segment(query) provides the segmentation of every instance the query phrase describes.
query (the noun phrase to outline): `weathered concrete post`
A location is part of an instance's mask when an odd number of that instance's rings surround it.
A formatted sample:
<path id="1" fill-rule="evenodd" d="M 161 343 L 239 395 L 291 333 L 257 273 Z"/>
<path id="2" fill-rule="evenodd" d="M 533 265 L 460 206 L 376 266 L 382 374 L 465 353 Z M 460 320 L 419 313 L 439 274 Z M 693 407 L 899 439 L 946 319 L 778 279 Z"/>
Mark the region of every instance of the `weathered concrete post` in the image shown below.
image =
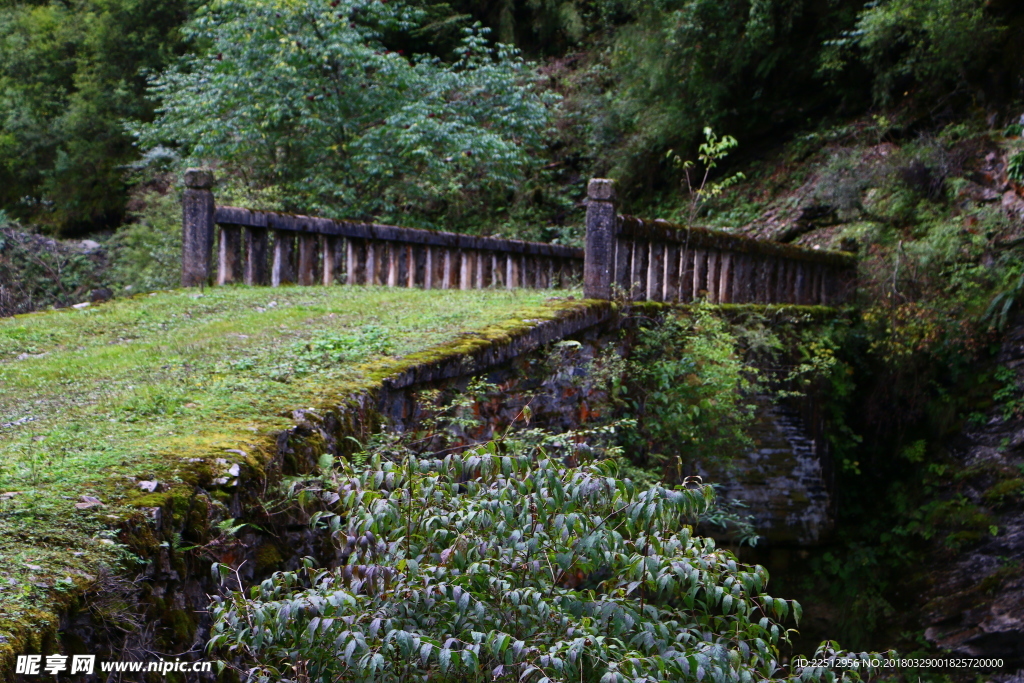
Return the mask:
<path id="1" fill-rule="evenodd" d="M 615 185 L 612 179 L 590 179 L 588 186 L 588 200 L 586 219 L 586 235 L 584 277 L 584 294 L 585 298 L 606 299 L 611 298 L 616 226 L 617 218 Z"/>
<path id="2" fill-rule="evenodd" d="M 212 170 L 192 168 L 185 171 L 185 182 L 186 188 L 183 199 L 183 235 L 182 270 L 181 283 L 183 287 L 197 286 L 210 283 L 210 266 L 214 236 L 214 197 L 212 191 L 214 180 Z"/>

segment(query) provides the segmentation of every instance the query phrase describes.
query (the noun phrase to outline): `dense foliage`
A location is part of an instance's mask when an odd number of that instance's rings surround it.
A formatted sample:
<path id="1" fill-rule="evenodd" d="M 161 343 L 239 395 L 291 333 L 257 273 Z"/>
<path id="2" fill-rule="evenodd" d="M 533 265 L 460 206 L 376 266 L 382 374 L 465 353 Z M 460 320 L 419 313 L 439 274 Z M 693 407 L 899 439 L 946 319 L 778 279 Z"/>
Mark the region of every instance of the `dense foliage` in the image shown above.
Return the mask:
<path id="1" fill-rule="evenodd" d="M 117 226 L 124 217 L 128 191 L 125 166 L 139 156 L 122 124 L 123 119 L 144 120 L 150 116 L 152 106 L 146 98 L 146 70 L 161 69 L 182 47 L 176 30 L 194 6 L 190 0 L 55 0 L 47 2 L 7 2 L 0 4 L 0 208 L 16 217 L 29 218 L 67 232 L 84 232 Z"/>
<path id="2" fill-rule="evenodd" d="M 757 371 L 746 363 L 727 322 L 716 315 L 711 306 L 701 303 L 684 315 L 669 315 L 657 325 L 641 330 L 636 347 L 627 364 L 627 370 L 619 381 L 618 396 L 623 414 L 635 420 L 635 427 L 622 430 L 624 444 L 634 460 L 648 467 L 662 467 L 668 472 L 690 472 L 696 463 L 710 464 L 724 462 L 750 443 L 745 431 L 753 419 L 753 407 L 749 402 Z"/>
<path id="3" fill-rule="evenodd" d="M 285 209 L 409 221 L 459 213 L 484 201 L 502 201 L 535 162 L 543 144 L 551 98 L 537 93 L 529 67 L 507 46 L 490 47 L 483 30 L 466 29 L 455 63 L 446 64 L 428 56 L 408 57 L 383 45 L 383 32 L 414 29 L 423 14 L 401 3 L 348 0 L 330 3 L 281 3 L 220 2 L 201 12 L 187 30 L 194 39 L 212 46 L 164 72 L 153 88 L 162 103 L 154 126 L 142 128 L 143 143 L 152 146 L 163 141 L 180 146 L 188 163 L 224 163 L 230 176 L 261 192 L 262 199 Z"/>
<path id="4" fill-rule="evenodd" d="M 1023 20 L 1018 3 L 975 0 L 906 0 L 813 2 L 809 0 L 565 0 L 480 2 L 476 0 L 388 2 L 150 2 L 146 0 L 80 0 L 76 3 L 12 1 L 0 8 L 0 210 L 69 231 L 113 226 L 124 216 L 127 186 L 124 166 L 141 158 L 122 125 L 145 130 L 146 145 L 172 141 L 188 161 L 214 160 L 260 204 L 357 215 L 396 216 L 463 229 L 519 231 L 551 238 L 561 233 L 539 229 L 573 223 L 586 176 L 611 174 L 634 200 L 676 191 L 679 172 L 665 162 L 665 150 L 694 148 L 706 124 L 734 136 L 756 151 L 766 136 L 802 127 L 836 111 L 854 114 L 875 103 L 908 106 L 926 119 L 977 103 L 1001 108 L 1018 98 Z M 490 35 L 548 62 L 538 68 L 495 44 Z M 555 114 L 556 136 L 545 135 L 553 94 L 566 102 Z M 159 126 L 146 127 L 158 102 L 164 110 Z M 183 43 L 179 28 L 190 15 L 194 17 Z M 493 32 L 470 31 L 477 20 Z M 154 89 L 146 96 L 146 78 L 155 76 Z M 185 60 L 166 68 L 187 47 Z"/>
<path id="5" fill-rule="evenodd" d="M 434 680 L 443 674 L 464 681 L 596 681 L 767 680 L 784 675 L 777 648 L 788 638 L 784 620 L 801 615 L 798 604 L 767 595 L 768 573 L 761 567 L 745 566 L 711 540 L 693 536 L 692 526 L 714 499 L 710 487 L 692 483 L 670 488 L 639 486 L 620 476 L 613 460 L 589 460 L 570 466 L 540 450 L 498 441 L 443 459 L 388 460 L 376 454 L 364 469 L 344 463 L 331 469 L 319 496 L 332 510 L 314 519 L 328 528 L 345 561 L 335 570 L 278 573 L 245 595 L 235 591 L 216 605 L 213 645 L 254 660 L 253 681 L 323 680 L 348 681 Z M 833 674 L 820 668 L 793 672 L 808 680 L 830 680 Z M 220 566 L 222 578 L 230 577 L 230 569 Z"/>

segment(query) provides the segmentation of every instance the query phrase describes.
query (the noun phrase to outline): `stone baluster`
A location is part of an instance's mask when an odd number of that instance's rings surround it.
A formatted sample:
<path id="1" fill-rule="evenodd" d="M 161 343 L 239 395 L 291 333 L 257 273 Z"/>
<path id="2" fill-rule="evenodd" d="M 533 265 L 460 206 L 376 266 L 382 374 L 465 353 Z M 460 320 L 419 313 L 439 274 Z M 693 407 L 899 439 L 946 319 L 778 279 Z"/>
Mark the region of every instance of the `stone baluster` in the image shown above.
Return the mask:
<path id="1" fill-rule="evenodd" d="M 463 250 L 460 255 L 459 289 L 466 290 L 473 288 L 473 255 L 471 251 Z"/>
<path id="2" fill-rule="evenodd" d="M 632 254 L 634 242 L 628 239 L 617 237 L 614 241 L 614 261 L 613 282 L 620 293 L 629 292 L 631 288 Z"/>
<path id="3" fill-rule="evenodd" d="M 335 284 L 336 275 L 338 244 L 338 238 L 327 235 L 320 235 L 322 264 L 321 265 L 321 285 L 328 286 Z"/>
<path id="4" fill-rule="evenodd" d="M 700 248 L 694 249 L 693 274 L 693 287 L 691 300 L 695 300 L 706 294 L 707 286 L 707 269 L 708 253 L 706 249 Z"/>
<path id="5" fill-rule="evenodd" d="M 268 275 L 267 270 L 269 239 L 268 232 L 265 228 L 247 227 L 243 231 L 243 238 L 245 249 L 244 280 L 246 285 L 255 286 L 268 284 Z"/>
<path id="6" fill-rule="evenodd" d="M 242 266 L 242 230 L 240 226 L 234 225 L 222 225 L 220 230 L 217 285 L 222 285 L 241 281 L 243 277 Z"/>
<path id="7" fill-rule="evenodd" d="M 800 261 L 795 263 L 794 304 L 803 305 L 807 303 L 807 268 L 804 262 Z"/>
<path id="8" fill-rule="evenodd" d="M 707 279 L 707 290 L 709 302 L 718 304 L 719 300 L 720 258 L 721 254 L 717 249 L 711 249 L 708 254 Z"/>
<path id="9" fill-rule="evenodd" d="M 309 286 L 316 284 L 317 279 L 319 235 L 303 232 L 298 234 L 299 253 L 298 258 L 298 285 Z"/>
<path id="10" fill-rule="evenodd" d="M 295 232 L 283 230 L 274 230 L 273 257 L 271 277 L 271 284 L 275 287 L 295 283 L 294 261 L 295 241 Z"/>
<path id="11" fill-rule="evenodd" d="M 631 300 L 642 300 L 646 297 L 647 285 L 647 274 L 650 255 L 650 242 L 640 242 L 635 244 L 634 243 L 630 295 Z"/>
<path id="12" fill-rule="evenodd" d="M 728 251 L 723 251 L 720 256 L 720 261 L 718 289 L 718 302 L 723 304 L 733 302 L 730 296 L 731 292 L 732 277 L 734 277 L 733 266 L 733 262 L 734 258 L 732 253 Z"/>
<path id="13" fill-rule="evenodd" d="M 365 248 L 364 284 L 371 285 L 375 285 L 380 284 L 378 277 L 380 256 L 378 243 L 373 240 L 367 240 Z"/>
<path id="14" fill-rule="evenodd" d="M 671 243 L 664 245 L 663 273 L 662 278 L 664 283 L 663 298 L 664 301 L 678 301 L 679 295 L 679 245 Z"/>
<path id="15" fill-rule="evenodd" d="M 485 252 L 477 252 L 474 259 L 475 263 L 475 275 L 474 285 L 476 289 L 483 289 L 487 283 L 487 269 L 491 262 L 491 260 Z"/>
<path id="16" fill-rule="evenodd" d="M 678 301 L 682 303 L 690 303 L 694 297 L 694 278 L 693 274 L 694 268 L 694 249 L 690 248 L 688 244 L 682 244 L 679 250 L 679 288 Z"/>
<path id="17" fill-rule="evenodd" d="M 653 301 L 662 301 L 664 298 L 664 264 L 665 252 L 663 244 L 652 242 L 649 247 L 646 290 L 646 299 Z"/>

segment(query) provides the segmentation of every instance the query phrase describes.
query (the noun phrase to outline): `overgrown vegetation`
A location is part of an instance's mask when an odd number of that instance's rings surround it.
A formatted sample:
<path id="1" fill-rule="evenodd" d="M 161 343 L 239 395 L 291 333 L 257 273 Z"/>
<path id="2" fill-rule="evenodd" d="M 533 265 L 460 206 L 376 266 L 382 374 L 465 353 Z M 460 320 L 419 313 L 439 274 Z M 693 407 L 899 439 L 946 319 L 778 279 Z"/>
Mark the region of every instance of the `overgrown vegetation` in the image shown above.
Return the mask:
<path id="1" fill-rule="evenodd" d="M 711 306 L 701 303 L 685 313 L 677 315 L 669 314 L 662 321 L 641 331 L 635 351 L 627 362 L 625 371 L 617 381 L 616 397 L 626 418 L 631 418 L 636 427 L 623 431 L 623 445 L 633 461 L 650 469 L 663 470 L 668 481 L 676 481 L 691 473 L 696 464 L 725 463 L 751 443 L 745 429 L 752 422 L 754 406 L 748 404 L 755 389 L 756 368 L 746 364 L 727 321 L 716 315 Z"/>
<path id="2" fill-rule="evenodd" d="M 439 676 L 456 676 L 461 680 L 677 681 L 700 677 L 772 681 L 784 674 L 778 647 L 787 640 L 786 619 L 800 620 L 800 605 L 767 595 L 768 573 L 761 567 L 744 566 L 710 540 L 693 536 L 693 526 L 712 506 L 712 488 L 689 481 L 673 487 L 636 485 L 599 451 L 577 447 L 570 460 L 507 436 L 440 458 L 405 456 L 397 460 L 375 451 L 366 463 L 323 461 L 322 479 L 312 491 L 328 509 L 313 518 L 329 534 L 345 561 L 336 569 L 278 573 L 248 592 L 233 592 L 216 603 L 212 646 L 243 657 L 251 680 L 431 680 Z M 835 673 L 824 668 L 793 669 L 789 676 L 798 680 L 835 680 Z M 223 579 L 233 579 L 230 566 L 217 567 Z"/>

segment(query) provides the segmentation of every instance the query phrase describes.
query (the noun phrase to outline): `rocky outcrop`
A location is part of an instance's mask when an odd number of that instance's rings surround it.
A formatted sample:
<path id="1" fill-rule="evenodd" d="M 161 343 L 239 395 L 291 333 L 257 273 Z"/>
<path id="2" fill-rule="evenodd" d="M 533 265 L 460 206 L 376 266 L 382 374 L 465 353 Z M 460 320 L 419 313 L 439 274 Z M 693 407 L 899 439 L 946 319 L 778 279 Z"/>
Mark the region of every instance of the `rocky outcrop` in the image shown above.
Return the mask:
<path id="1" fill-rule="evenodd" d="M 960 467 L 957 489 L 947 493 L 962 496 L 991 520 L 990 529 L 968 549 L 950 557 L 948 551 L 936 550 L 938 569 L 930 572 L 931 587 L 923 597 L 926 601 L 922 610 L 925 637 L 933 644 L 960 656 L 1003 659 L 1007 667 L 1024 667 L 1024 416 L 1007 415 L 1005 406 L 997 405 L 989 411 L 985 425 L 965 430 L 952 452 Z M 1018 316 L 997 357 L 997 362 L 1015 372 L 1017 389 L 1024 389 L 1024 317 Z"/>

